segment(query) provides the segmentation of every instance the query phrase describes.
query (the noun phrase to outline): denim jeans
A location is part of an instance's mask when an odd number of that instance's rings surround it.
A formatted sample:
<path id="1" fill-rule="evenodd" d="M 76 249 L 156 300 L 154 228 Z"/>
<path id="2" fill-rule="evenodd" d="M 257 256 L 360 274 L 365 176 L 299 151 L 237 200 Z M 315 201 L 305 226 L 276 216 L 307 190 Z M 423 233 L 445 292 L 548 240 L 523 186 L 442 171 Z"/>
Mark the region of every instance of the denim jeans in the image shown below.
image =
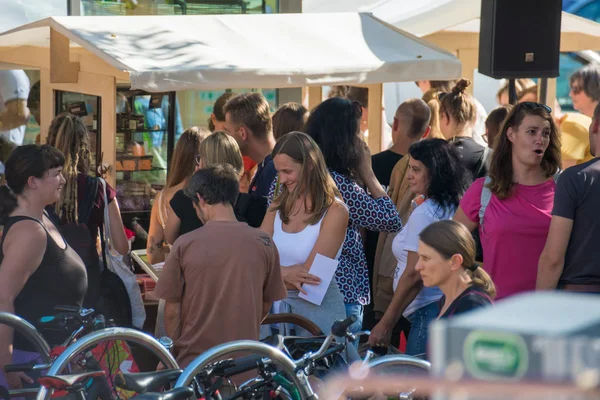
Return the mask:
<path id="1" fill-rule="evenodd" d="M 357 319 L 350 327 L 349 329 L 351 333 L 356 333 L 362 330 L 363 320 L 363 305 L 356 303 L 345 303 L 346 317 L 350 317 L 352 315 L 356 315 Z M 352 342 L 356 349 L 358 349 L 359 343 L 358 339 Z"/>
<path id="2" fill-rule="evenodd" d="M 406 317 L 411 323 L 410 333 L 407 340 L 406 353 L 408 355 L 414 356 L 426 353 L 428 336 L 428 330 L 430 322 L 436 319 L 439 313 L 439 303 L 436 301 L 421 308 Z"/>

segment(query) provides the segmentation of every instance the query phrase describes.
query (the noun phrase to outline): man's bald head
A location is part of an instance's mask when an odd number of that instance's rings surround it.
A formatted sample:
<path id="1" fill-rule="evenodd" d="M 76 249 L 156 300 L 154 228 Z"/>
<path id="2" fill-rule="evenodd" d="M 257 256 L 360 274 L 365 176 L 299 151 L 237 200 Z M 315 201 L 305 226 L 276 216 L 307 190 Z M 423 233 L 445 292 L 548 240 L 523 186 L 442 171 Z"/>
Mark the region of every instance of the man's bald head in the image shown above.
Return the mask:
<path id="1" fill-rule="evenodd" d="M 398 122 L 394 128 L 400 133 L 406 134 L 410 139 L 420 139 L 428 130 L 431 117 L 431 111 L 428 105 L 421 99 L 416 98 L 414 99 L 409 99 L 401 104 L 396 111 L 395 118 Z"/>

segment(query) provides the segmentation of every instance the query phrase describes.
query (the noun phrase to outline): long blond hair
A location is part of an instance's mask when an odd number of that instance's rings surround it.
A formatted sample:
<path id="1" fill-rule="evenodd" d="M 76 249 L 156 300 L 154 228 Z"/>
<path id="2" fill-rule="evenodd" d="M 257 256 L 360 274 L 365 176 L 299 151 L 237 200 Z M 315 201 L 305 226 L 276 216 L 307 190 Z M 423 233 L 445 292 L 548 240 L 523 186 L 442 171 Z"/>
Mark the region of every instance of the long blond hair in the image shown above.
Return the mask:
<path id="1" fill-rule="evenodd" d="M 336 197 L 342 198 L 328 170 L 322 153 L 315 141 L 305 133 L 295 131 L 282 136 L 277 143 L 272 153 L 274 159 L 279 154 L 284 154 L 302 166 L 299 182 L 291 193 L 284 185 L 280 193 L 274 200 L 271 209 L 280 212 L 280 217 L 283 223 L 288 223 L 296 201 L 301 197 L 311 202 L 305 202 L 305 211 L 311 215 L 306 222 L 310 225 L 316 224 L 334 202 Z"/>
<path id="2" fill-rule="evenodd" d="M 205 139 L 200 146 L 199 154 L 204 168 L 212 167 L 221 164 L 230 164 L 237 171 L 238 175 L 242 174 L 244 170 L 243 158 L 237 142 L 231 136 L 224 132 L 219 131 L 212 134 Z"/>
<path id="3" fill-rule="evenodd" d="M 65 217 L 68 222 L 78 222 L 78 207 L 77 184 L 77 177 L 79 173 L 86 174 L 90 171 L 91 159 L 90 147 L 88 131 L 82 120 L 78 117 L 69 113 L 61 113 L 53 119 L 50 125 L 48 133 L 47 143 L 61 151 L 64 155 L 65 159 L 63 174 L 66 181 L 61 197 L 57 202 L 55 207 L 58 215 L 61 218 Z"/>
<path id="4" fill-rule="evenodd" d="M 479 287 L 493 299 L 496 295 L 496 288 L 490 276 L 476 262 L 476 246 L 473 237 L 467 228 L 462 224 L 453 220 L 443 220 L 431 224 L 421 231 L 419 238 L 422 242 L 431 247 L 447 260 L 451 259 L 453 255 L 458 254 L 462 255 L 463 261 L 462 266 L 472 280 L 472 284 Z"/>

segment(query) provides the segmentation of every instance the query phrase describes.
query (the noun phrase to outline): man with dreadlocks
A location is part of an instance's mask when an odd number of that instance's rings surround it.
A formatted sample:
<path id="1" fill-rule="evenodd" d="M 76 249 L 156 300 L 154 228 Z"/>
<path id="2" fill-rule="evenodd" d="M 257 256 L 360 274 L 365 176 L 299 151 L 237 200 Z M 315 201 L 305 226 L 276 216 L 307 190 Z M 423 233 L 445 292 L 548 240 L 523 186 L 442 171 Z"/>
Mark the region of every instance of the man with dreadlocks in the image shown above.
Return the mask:
<path id="1" fill-rule="evenodd" d="M 88 175 L 91 163 L 89 138 L 87 129 L 80 117 L 67 113 L 62 113 L 54 118 L 49 128 L 48 137 L 48 143 L 61 151 L 65 157 L 63 173 L 66 183 L 62 191 L 62 198 L 53 206 L 49 206 L 46 210 L 56 223 L 65 239 L 69 244 L 79 255 L 85 263 L 88 277 L 88 289 L 84 303 L 84 307 L 95 307 L 98 299 L 101 268 L 96 244 L 100 225 L 103 225 L 105 207 L 102 190 L 102 186 L 97 178 Z M 124 255 L 128 252 L 129 248 L 120 214 L 115 190 L 107 184 L 106 188 L 110 220 L 111 240 L 115 250 Z M 87 231 L 89 235 L 82 234 L 82 231 Z"/>

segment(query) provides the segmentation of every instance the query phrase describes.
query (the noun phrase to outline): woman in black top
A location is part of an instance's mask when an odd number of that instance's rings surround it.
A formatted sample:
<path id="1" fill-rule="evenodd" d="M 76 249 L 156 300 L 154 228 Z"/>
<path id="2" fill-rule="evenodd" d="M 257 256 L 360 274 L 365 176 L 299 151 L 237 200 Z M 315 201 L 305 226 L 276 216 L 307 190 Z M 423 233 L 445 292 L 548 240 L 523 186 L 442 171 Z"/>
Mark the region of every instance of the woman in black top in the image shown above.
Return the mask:
<path id="1" fill-rule="evenodd" d="M 418 252 L 419 258 L 415 269 L 420 273 L 424 286 L 429 287 L 438 286 L 444 294 L 440 300 L 440 313 L 438 318 L 445 318 L 491 304 L 496 294 L 495 286 L 488 274 L 475 263 L 475 244 L 471 234 L 465 226 L 458 222 L 451 220 L 444 220 L 431 224 L 420 232 Z"/>
<path id="2" fill-rule="evenodd" d="M 487 162 L 489 151 L 483 146 L 477 144 L 473 138 L 473 131 L 477 116 L 477 107 L 471 95 L 465 91 L 471 83 L 468 79 L 460 79 L 449 93 L 439 93 L 438 97 L 440 104 L 440 129 L 445 138 L 456 147 L 466 168 L 471 172 L 473 179 L 483 177 L 487 172 Z"/>
<path id="3" fill-rule="evenodd" d="M 50 145 L 25 145 L 15 149 L 6 162 L 6 185 L 0 187 L 0 221 L 4 226 L 0 252 L 0 311 L 14 313 L 35 325 L 41 317 L 55 314 L 54 307 L 60 305 L 81 307 L 87 288 L 87 278 L 85 266 L 75 251 L 69 247 L 43 209 L 60 199 L 65 182 L 62 171 L 65 160 L 61 152 Z M 33 349 L 22 336 L 6 325 L 0 325 L 0 371 L 8 364 L 34 358 Z M 0 373 L 0 385 L 8 383 L 9 388 L 21 388 L 23 381 L 32 383 L 24 373 L 9 373 L 4 376 Z M 45 335 L 46 340 L 53 345 L 65 339 L 62 335 Z"/>
<path id="4" fill-rule="evenodd" d="M 243 159 L 237 142 L 230 136 L 223 132 L 216 132 L 209 136 L 201 143 L 199 153 L 199 163 L 198 168 L 212 167 L 218 164 L 230 164 L 239 172 L 240 176 L 244 173 Z M 166 238 L 172 245 L 179 236 L 203 226 L 197 215 L 190 198 L 185 195 L 183 190 L 179 190 L 169 202 L 176 219 L 168 218 L 167 223 Z M 259 227 L 262 221 L 264 208 L 266 204 L 266 199 L 261 198 L 244 193 L 239 193 L 234 209 L 237 221 L 246 222 L 253 227 Z"/>

